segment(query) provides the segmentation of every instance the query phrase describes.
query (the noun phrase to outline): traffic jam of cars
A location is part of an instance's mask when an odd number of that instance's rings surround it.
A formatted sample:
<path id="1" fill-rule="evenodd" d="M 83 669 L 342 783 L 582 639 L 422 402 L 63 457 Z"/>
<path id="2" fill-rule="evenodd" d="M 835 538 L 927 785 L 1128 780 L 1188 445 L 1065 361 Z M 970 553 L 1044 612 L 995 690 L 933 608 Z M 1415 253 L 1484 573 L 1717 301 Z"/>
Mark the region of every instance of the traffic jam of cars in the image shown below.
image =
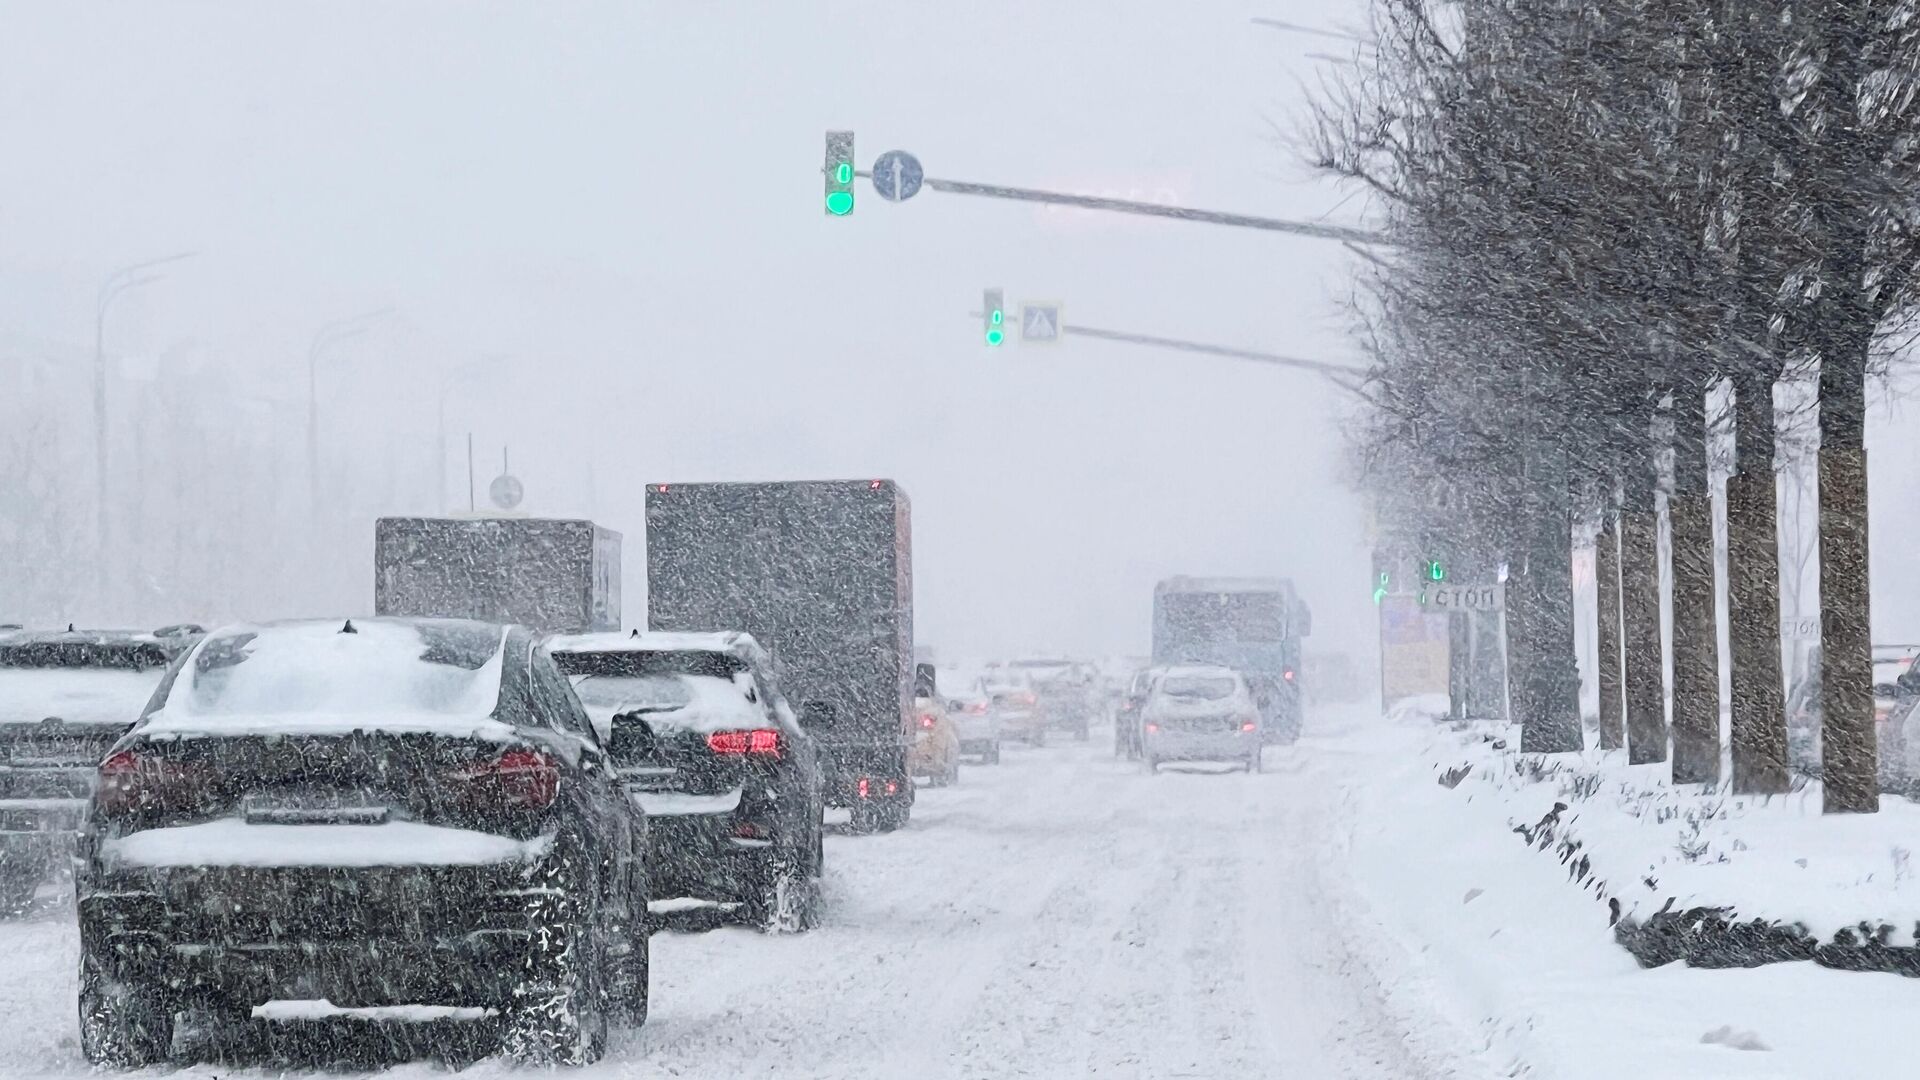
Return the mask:
<path id="1" fill-rule="evenodd" d="M 1156 593 L 1155 657 L 1119 666 L 1051 656 L 942 666 L 912 644 L 906 496 L 889 482 L 663 485 L 648 489 L 647 628 L 620 625 L 617 535 L 586 522 L 515 519 L 383 519 L 376 533 L 375 614 L 139 632 L 0 627 L 0 908 L 10 915 L 62 907 L 69 883 L 79 932 L 78 1049 L 95 1066 L 134 1069 L 170 1060 L 181 1032 L 246 1022 L 273 1003 L 321 1001 L 344 1010 L 430 1005 L 488 1018 L 500 1051 L 519 1061 L 576 1066 L 599 1059 L 615 1026 L 643 1024 L 649 1011 L 650 937 L 690 904 L 773 934 L 805 933 L 820 924 L 830 812 L 847 834 L 891 832 L 908 824 L 917 791 L 960 783 L 963 767 L 998 765 L 1007 745 L 1086 740 L 1111 722 L 1116 752 L 1146 765 L 1205 759 L 1258 771 L 1262 746 L 1298 733 L 1299 700 L 1260 696 L 1261 679 L 1294 690 L 1305 612 L 1284 582 L 1175 579 Z M 728 526 L 745 515 L 783 525 L 749 534 Z"/>

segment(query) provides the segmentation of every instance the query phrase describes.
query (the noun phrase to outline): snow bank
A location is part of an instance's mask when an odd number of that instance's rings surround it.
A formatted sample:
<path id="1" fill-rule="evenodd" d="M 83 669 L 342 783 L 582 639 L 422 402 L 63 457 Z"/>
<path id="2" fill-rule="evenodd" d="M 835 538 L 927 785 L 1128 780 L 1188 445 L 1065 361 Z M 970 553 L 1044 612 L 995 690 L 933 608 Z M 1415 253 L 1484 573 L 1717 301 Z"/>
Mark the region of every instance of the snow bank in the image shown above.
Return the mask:
<path id="1" fill-rule="evenodd" d="M 259 867 L 375 867 L 421 865 L 473 865 L 536 860 L 544 854 L 553 840 L 550 834 L 523 841 L 487 833 L 411 822 L 391 822 L 379 825 L 258 825 L 231 818 L 199 824 L 151 829 L 105 840 L 102 850 L 104 860 L 122 867 L 254 866 Z"/>
<path id="2" fill-rule="evenodd" d="M 1545 757 L 1518 754 L 1518 730 L 1479 725 L 1461 729 L 1439 756 L 1462 795 L 1501 804 L 1510 830 L 1563 865 L 1570 882 L 1605 904 L 1621 926 L 1621 940 L 1650 964 L 1683 958 L 1707 966 L 1744 965 L 1780 959 L 1818 959 L 1839 966 L 1920 972 L 1920 955 L 1895 964 L 1819 955 L 1819 947 L 1850 947 L 1870 938 L 1883 947 L 1912 948 L 1920 925 L 1920 807 L 1900 797 L 1883 796 L 1881 814 L 1823 816 L 1818 783 L 1791 795 L 1766 798 L 1671 786 L 1666 764 L 1630 766 L 1619 751 Z M 1732 941 L 1679 941 L 1671 936 L 1733 932 Z M 1638 935 L 1646 927 L 1658 931 L 1654 938 Z"/>
<path id="3" fill-rule="evenodd" d="M 1558 779 L 1489 776 L 1517 756 L 1481 740 L 1488 730 L 1457 731 L 1407 712 L 1339 740 L 1304 740 L 1345 782 L 1344 805 L 1351 832 L 1339 862 L 1359 902 L 1340 908 L 1388 997 L 1407 1011 L 1437 1010 L 1480 1040 L 1500 1075 L 1565 1080 L 1614 1080 L 1622 1076 L 1700 1080 L 1849 1080 L 1899 1075 L 1920 1055 L 1920 1033 L 1910 1019 L 1920 1008 L 1920 981 L 1889 974 L 1842 972 L 1804 961 L 1733 970 L 1705 970 L 1678 963 L 1646 970 L 1616 940 L 1606 899 L 1598 893 L 1601 840 L 1581 848 L 1594 869 L 1581 885 L 1552 844 L 1542 853 L 1513 830 L 1535 824 L 1561 800 Z M 1672 845 L 1691 826 L 1655 813 L 1632 826 L 1667 838 L 1669 858 L 1654 877 L 1668 883 L 1694 876 L 1672 868 L 1698 866 L 1698 889 L 1711 884 L 1712 867 L 1737 868 L 1754 845 L 1720 862 L 1688 863 Z M 1604 859 L 1616 883 L 1643 859 L 1655 866 L 1655 842 Z M 1590 828 L 1601 809 L 1570 804 L 1564 818 Z M 1788 846 L 1799 840 L 1786 829 L 1777 842 Z"/>

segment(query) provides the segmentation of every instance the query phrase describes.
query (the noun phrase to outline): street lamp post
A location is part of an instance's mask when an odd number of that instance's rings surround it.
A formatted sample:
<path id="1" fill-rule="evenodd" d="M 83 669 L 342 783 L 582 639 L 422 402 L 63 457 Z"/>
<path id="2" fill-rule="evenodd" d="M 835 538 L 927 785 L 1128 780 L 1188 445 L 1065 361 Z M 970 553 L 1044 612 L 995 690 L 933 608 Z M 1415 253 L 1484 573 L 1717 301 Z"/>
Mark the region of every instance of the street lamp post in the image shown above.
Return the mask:
<path id="1" fill-rule="evenodd" d="M 446 482 L 447 429 L 446 420 L 446 405 L 451 392 L 461 380 L 483 369 L 499 363 L 506 358 L 498 356 L 490 356 L 458 366 L 443 376 L 439 390 L 437 407 L 438 485 L 436 500 L 444 510 Z"/>
<path id="2" fill-rule="evenodd" d="M 108 313 L 114 301 L 125 292 L 159 280 L 164 275 L 147 272 L 163 265 L 194 257 L 198 252 L 183 252 L 165 257 L 136 263 L 115 271 L 102 282 L 96 297 L 94 368 L 94 400 L 96 475 L 96 539 L 95 580 L 100 602 L 105 603 L 108 588 L 111 532 L 110 517 L 110 441 L 108 429 L 108 396 L 104 333 Z"/>
<path id="3" fill-rule="evenodd" d="M 318 448 L 317 365 L 324 351 L 338 342 L 364 334 L 373 322 L 392 313 L 393 308 L 383 308 L 326 324 L 316 331 L 311 343 L 307 360 L 307 445 L 306 449 L 309 497 L 309 512 L 313 520 L 318 520 L 320 506 L 319 455 Z"/>

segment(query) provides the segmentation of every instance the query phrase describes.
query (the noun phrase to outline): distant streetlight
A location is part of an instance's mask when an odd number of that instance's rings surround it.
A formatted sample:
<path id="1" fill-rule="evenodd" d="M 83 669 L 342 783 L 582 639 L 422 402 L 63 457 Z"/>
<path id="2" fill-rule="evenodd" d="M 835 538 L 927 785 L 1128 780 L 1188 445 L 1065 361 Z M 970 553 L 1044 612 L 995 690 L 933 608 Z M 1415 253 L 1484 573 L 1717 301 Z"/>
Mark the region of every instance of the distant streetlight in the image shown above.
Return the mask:
<path id="1" fill-rule="evenodd" d="M 199 252 L 183 252 L 122 267 L 104 279 L 97 293 L 95 330 L 94 391 L 96 472 L 96 543 L 95 578 L 100 603 L 107 600 L 111 534 L 109 509 L 110 495 L 109 467 L 108 398 L 104 335 L 107 316 L 114 301 L 123 293 L 161 279 L 164 275 L 150 272 L 161 266 L 194 257 Z"/>
<path id="2" fill-rule="evenodd" d="M 320 506 L 320 489 L 318 459 L 317 365 L 323 353 L 334 344 L 366 333 L 375 322 L 392 314 L 395 309 L 387 307 L 328 323 L 316 331 L 310 346 L 307 365 L 308 384 L 307 391 L 307 464 L 310 514 L 317 520 Z"/>
<path id="3" fill-rule="evenodd" d="M 508 358 L 501 356 L 489 356 L 454 367 L 443 375 L 439 389 L 437 410 L 438 470 L 439 483 L 436 498 L 443 508 L 446 485 L 447 426 L 446 421 L 446 408 L 448 399 L 453 389 L 463 380 L 487 368 L 503 362 Z"/>

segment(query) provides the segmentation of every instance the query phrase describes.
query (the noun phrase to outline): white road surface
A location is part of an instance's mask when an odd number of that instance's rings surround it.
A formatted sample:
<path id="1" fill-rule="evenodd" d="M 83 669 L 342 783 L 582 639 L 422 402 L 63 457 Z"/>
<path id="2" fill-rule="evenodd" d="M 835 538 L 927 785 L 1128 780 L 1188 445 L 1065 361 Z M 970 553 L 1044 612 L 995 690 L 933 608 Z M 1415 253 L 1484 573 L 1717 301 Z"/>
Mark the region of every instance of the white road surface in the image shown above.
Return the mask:
<path id="1" fill-rule="evenodd" d="M 653 1017 L 644 1029 L 622 1033 L 587 1077 L 1234 1078 L 1447 1077 L 1484 1075 L 1484 1066 L 1438 1017 L 1395 1011 L 1365 959 L 1366 907 L 1344 871 L 1346 826 L 1336 769 L 1353 767 L 1334 722 L 1294 747 L 1269 749 L 1266 773 L 1145 772 L 1111 757 L 1108 731 L 1089 744 L 1009 749 L 1000 767 L 965 766 L 958 788 L 922 791 L 910 828 L 892 835 L 829 837 L 826 924 L 810 935 L 773 938 L 742 928 L 672 930 L 654 937 Z M 33 918 L 0 925 L 0 1077 L 81 1077 L 74 1017 L 72 912 L 48 896 Z M 262 1033 L 263 1044 L 222 1063 L 204 1053 L 146 1075 L 265 1077 L 326 1068 L 325 1075 L 446 1076 L 446 1064 L 419 1057 L 417 1042 L 446 1043 L 459 1029 L 309 1020 L 305 1032 Z M 493 1058 L 469 1066 L 464 1076 L 512 1075 L 520 1070 Z"/>

